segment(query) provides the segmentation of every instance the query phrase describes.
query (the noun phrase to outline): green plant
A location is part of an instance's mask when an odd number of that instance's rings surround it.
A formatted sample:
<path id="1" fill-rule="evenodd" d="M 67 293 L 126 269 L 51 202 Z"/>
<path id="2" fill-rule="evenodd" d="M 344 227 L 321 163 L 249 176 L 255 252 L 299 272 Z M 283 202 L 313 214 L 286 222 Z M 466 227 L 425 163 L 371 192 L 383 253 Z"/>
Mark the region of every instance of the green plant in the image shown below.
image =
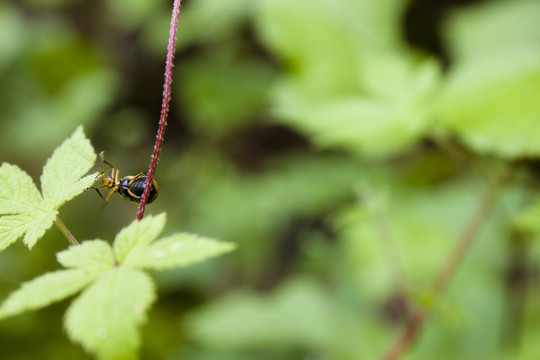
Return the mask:
<path id="1" fill-rule="evenodd" d="M 473 0 L 439 1 L 383 0 L 201 0 L 184 2 L 170 118 L 171 134 L 159 164 L 160 199 L 148 209 L 166 208 L 169 225 L 220 239 L 231 239 L 242 248 L 223 259 L 177 271 L 161 271 L 154 276 L 160 296 L 140 334 L 144 340 L 140 351 L 144 360 L 210 360 L 295 359 L 528 360 L 540 358 L 538 263 L 540 256 L 540 204 L 538 200 L 539 116 L 539 2 L 534 0 Z M 104 0 L 101 7 L 71 0 L 40 1 L 27 0 L 0 5 L 9 11 L 0 23 L 5 42 L 0 40 L 1 105 L 0 153 L 32 174 L 37 156 L 25 156 L 24 149 L 33 150 L 59 143 L 75 121 L 91 131 L 94 144 L 107 144 L 107 152 L 126 174 L 139 172 L 146 136 L 145 119 L 157 106 L 149 93 L 160 65 L 172 2 L 147 0 Z M 83 357 L 78 346 L 68 346 L 61 331 L 53 331 L 66 303 L 0 322 L 0 357 L 16 360 L 32 357 L 50 359 Z M 122 217 L 129 216 L 131 204 L 116 200 L 104 207 L 88 193 L 60 208 L 62 218 L 74 233 L 111 240 Z M 2 299 L 19 284 L 44 272 L 44 261 L 62 241 L 52 241 L 56 231 L 49 231 L 31 254 L 18 242 L 1 254 L 0 291 Z M 111 71 L 123 91 L 103 91 L 105 69 Z M 98 55 L 121 60 L 113 69 Z M 90 9 L 101 15 L 79 21 Z M 44 18 L 58 25 L 45 27 Z"/>
<path id="2" fill-rule="evenodd" d="M 163 140 L 170 99 L 174 51 L 179 11 L 181 0 L 174 1 L 165 73 L 165 83 L 159 128 L 145 188 L 140 203 L 137 219 L 118 233 L 112 245 L 102 240 L 90 240 L 79 243 L 58 216 L 60 207 L 90 187 L 97 178 L 97 173 L 87 174 L 96 159 L 96 155 L 81 126 L 55 150 L 43 169 L 40 193 L 29 175 L 15 165 L 3 163 L 0 167 L 0 250 L 4 250 L 22 236 L 25 245 L 31 249 L 50 227 L 55 223 L 72 245 L 69 249 L 58 253 L 56 260 L 67 269 L 45 274 L 25 283 L 8 297 L 0 307 L 0 320 L 30 310 L 41 308 L 81 292 L 68 309 L 64 318 L 66 330 L 70 339 L 82 345 L 84 349 L 102 359 L 118 360 L 136 358 L 140 343 L 138 327 L 146 318 L 146 312 L 156 298 L 156 290 L 152 278 L 142 270 L 159 270 L 184 267 L 233 250 L 234 245 L 185 233 L 177 233 L 156 241 L 165 226 L 166 214 L 143 218 L 144 212 Z"/>
<path id="3" fill-rule="evenodd" d="M 148 216 L 140 221 L 136 220 L 117 234 L 112 246 L 104 240 L 88 240 L 79 244 L 58 217 L 59 207 L 81 193 L 93 183 L 96 174 L 86 175 L 97 156 L 80 126 L 70 138 L 64 141 L 55 151 L 44 167 L 41 179 L 41 195 L 29 175 L 15 165 L 3 163 L 0 169 L 0 243 L 3 250 L 22 236 L 25 244 L 31 249 L 55 221 L 71 243 L 70 248 L 57 254 L 57 261 L 67 269 L 48 273 L 24 284 L 8 297 L 0 307 L 0 319 L 16 315 L 25 311 L 41 308 L 81 292 L 66 312 L 65 328 L 70 338 L 101 359 L 134 359 L 140 344 L 138 326 L 145 320 L 146 312 L 156 298 L 156 290 L 152 278 L 142 270 L 161 270 L 187 266 L 233 250 L 232 244 L 201 237 L 191 234 L 177 233 L 155 241 L 165 227 L 166 215 Z"/>
<path id="4" fill-rule="evenodd" d="M 314 1 L 260 0 L 255 7 L 255 23 L 261 43 L 278 59 L 283 69 L 273 89 L 272 108 L 276 120 L 303 133 L 318 149 L 344 150 L 364 168 L 361 178 L 354 185 L 359 201 L 335 212 L 330 222 L 336 232 L 334 247 L 315 244 L 302 255 L 310 257 L 318 246 L 328 251 L 322 281 L 315 285 L 308 279 L 287 280 L 271 294 L 237 294 L 206 307 L 190 319 L 194 337 L 209 348 L 244 354 L 273 344 L 281 351 L 298 351 L 294 355 L 331 359 L 412 359 L 503 358 L 530 359 L 539 357 L 540 349 L 534 343 L 539 331 L 533 320 L 538 317 L 538 307 L 526 305 L 526 298 L 538 304 L 536 265 L 538 257 L 538 199 L 528 186 L 537 182 L 536 162 L 540 154 L 539 130 L 540 54 L 537 44 L 540 32 L 536 19 L 540 13 L 538 1 L 487 1 L 446 15 L 441 29 L 446 63 L 432 54 L 413 48 L 404 35 L 403 20 L 409 2 L 400 0 L 366 0 Z"/>

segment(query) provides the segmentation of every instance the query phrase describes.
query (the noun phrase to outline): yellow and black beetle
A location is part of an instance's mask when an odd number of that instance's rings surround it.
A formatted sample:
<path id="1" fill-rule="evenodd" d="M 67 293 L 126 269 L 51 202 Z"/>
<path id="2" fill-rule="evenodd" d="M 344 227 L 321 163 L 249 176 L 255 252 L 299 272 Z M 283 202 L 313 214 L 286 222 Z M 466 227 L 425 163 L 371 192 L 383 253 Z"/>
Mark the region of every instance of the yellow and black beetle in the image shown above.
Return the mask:
<path id="1" fill-rule="evenodd" d="M 101 183 L 102 187 L 91 187 L 87 189 L 94 189 L 104 201 L 109 201 L 112 195 L 116 192 L 125 200 L 135 203 L 140 204 L 147 178 L 146 174 L 142 172 L 136 175 L 120 178 L 118 169 L 104 159 L 104 151 L 99 154 L 100 158 L 109 168 L 99 173 L 95 180 L 96 181 L 103 176 Z M 153 202 L 157 197 L 159 190 L 158 184 L 153 178 L 149 193 L 147 203 Z M 106 188 L 110 190 L 106 197 L 101 194 L 100 190 L 106 190 Z M 103 177 L 110 170 L 111 170 L 111 177 Z"/>

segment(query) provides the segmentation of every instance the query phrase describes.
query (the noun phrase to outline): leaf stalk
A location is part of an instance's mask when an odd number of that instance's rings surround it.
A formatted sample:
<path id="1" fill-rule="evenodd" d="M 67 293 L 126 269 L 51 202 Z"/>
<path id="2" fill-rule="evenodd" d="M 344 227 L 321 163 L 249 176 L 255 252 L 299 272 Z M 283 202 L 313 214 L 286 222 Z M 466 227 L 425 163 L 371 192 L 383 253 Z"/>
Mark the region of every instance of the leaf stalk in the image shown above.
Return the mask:
<path id="1" fill-rule="evenodd" d="M 79 243 L 71 233 L 65 225 L 58 216 L 57 216 L 55 220 L 55 223 L 68 240 L 71 244 L 71 245 L 75 246 L 79 245 Z"/>

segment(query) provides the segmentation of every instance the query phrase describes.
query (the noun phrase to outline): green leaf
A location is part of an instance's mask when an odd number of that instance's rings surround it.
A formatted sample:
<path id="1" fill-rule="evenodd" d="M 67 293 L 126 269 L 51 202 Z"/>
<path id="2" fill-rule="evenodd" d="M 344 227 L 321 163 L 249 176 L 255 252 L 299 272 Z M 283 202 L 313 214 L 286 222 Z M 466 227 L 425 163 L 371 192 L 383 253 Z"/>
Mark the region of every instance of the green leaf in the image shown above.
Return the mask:
<path id="1" fill-rule="evenodd" d="M 3 163 L 0 168 L 0 250 L 4 249 L 24 234 L 23 242 L 31 249 L 35 244 L 52 225 L 58 213 L 57 209 L 66 201 L 80 193 L 94 182 L 95 174 L 81 177 L 92 165 L 96 157 L 90 144 L 83 134 L 82 127 L 78 127 L 72 136 L 56 149 L 52 157 L 47 162 L 41 176 L 44 199 L 29 175 L 15 165 Z"/>
<path id="2" fill-rule="evenodd" d="M 183 267 L 203 261 L 211 257 L 217 256 L 234 250 L 235 246 L 233 244 L 206 238 L 191 234 L 174 234 L 174 235 L 158 241 L 150 245 L 140 246 L 128 255 L 125 259 L 124 264 L 149 269 L 165 269 L 177 267 Z"/>
<path id="3" fill-rule="evenodd" d="M 44 307 L 70 296 L 76 293 L 86 286 L 94 277 L 86 272 L 78 270 L 63 270 L 45 274 L 28 282 L 23 283 L 21 287 L 9 295 L 0 308 L 0 319 L 15 315 L 26 311 Z"/>
<path id="4" fill-rule="evenodd" d="M 31 177 L 17 166 L 6 163 L 2 163 L 0 167 L 0 215 L 7 214 L 30 213 L 44 208 L 40 204 L 43 200 Z"/>
<path id="5" fill-rule="evenodd" d="M 362 85 L 358 83 L 361 67 L 361 61 L 375 53 L 392 49 L 398 49 L 403 46 L 400 37 L 400 18 L 407 2 L 402 0 L 340 0 L 330 1 L 318 0 L 314 1 L 302 0 L 291 1 L 285 0 L 264 0 L 259 2 L 256 22 L 258 33 L 265 44 L 276 53 L 285 58 L 294 72 L 305 75 L 321 85 L 330 85 L 330 89 L 326 88 L 312 89 L 321 93 L 342 89 L 357 89 Z"/>
<path id="6" fill-rule="evenodd" d="M 6 248 L 14 242 L 26 232 L 26 228 L 28 224 L 31 220 L 26 221 L 23 219 L 28 218 L 18 215 L 10 215 L 6 216 L 0 216 L 0 251 Z"/>
<path id="7" fill-rule="evenodd" d="M 515 228 L 521 232 L 533 238 L 538 239 L 540 234 L 540 199 L 536 198 L 530 203 L 512 216 L 512 218 Z"/>
<path id="8" fill-rule="evenodd" d="M 352 152 L 373 157 L 381 157 L 394 154 L 416 143 L 429 128 L 433 111 L 432 104 L 439 87 L 440 67 L 437 61 L 430 58 L 421 57 L 409 50 L 399 35 L 399 23 L 407 1 L 399 0 L 362 0 L 313 1 L 262 0 L 257 14 L 260 34 L 264 43 L 286 62 L 288 71 L 275 88 L 275 113 L 279 120 L 308 134 L 316 144 L 325 147 L 342 147 Z"/>
<path id="9" fill-rule="evenodd" d="M 402 67 L 393 72 L 381 69 L 382 73 L 394 73 L 395 93 L 384 97 L 368 97 L 361 94 L 331 98 L 315 103 L 286 104 L 285 98 L 290 94 L 301 90 L 283 87 L 278 102 L 284 105 L 276 109 L 281 121 L 296 127 L 310 135 L 313 142 L 322 147 L 336 146 L 345 148 L 355 153 L 377 157 L 395 153 L 414 144 L 425 131 L 430 123 L 433 101 L 439 73 L 438 65 L 431 61 L 425 61 L 416 65 L 401 64 Z M 401 83 L 395 79 L 402 79 Z"/>
<path id="10" fill-rule="evenodd" d="M 52 225 L 58 213 L 56 210 L 52 210 L 45 212 L 38 212 L 31 215 L 17 215 L 21 218 L 28 218 L 32 220 L 26 224 L 26 233 L 22 241 L 31 249 L 36 243 L 43 235 Z"/>
<path id="11" fill-rule="evenodd" d="M 154 300 L 154 285 L 149 276 L 143 272 L 127 267 L 118 267 L 103 274 L 75 300 L 66 313 L 65 322 L 65 327 L 71 339 L 80 344 L 87 350 L 97 354 L 98 358 L 102 360 L 116 360 L 135 359 L 140 340 L 137 328 L 145 319 L 145 313 Z"/>
<path id="12" fill-rule="evenodd" d="M 454 61 L 450 70 L 448 79 L 437 108 L 438 118 L 444 126 L 458 134 L 469 146 L 479 152 L 493 154 L 506 158 L 511 158 L 540 155 L 540 128 L 538 120 L 540 116 L 540 103 L 536 96 L 540 91 L 540 49 L 537 42 L 540 37 L 540 3 L 536 1 L 501 1 L 483 3 L 455 14 L 444 29 Z"/>
<path id="13" fill-rule="evenodd" d="M 54 152 L 52 156 L 47 162 L 44 168 L 41 178 L 43 196 L 45 200 L 50 201 L 53 207 L 57 208 L 64 203 L 82 192 L 94 182 L 95 174 L 84 176 L 93 165 L 96 159 L 96 155 L 89 141 L 85 136 L 83 132 L 82 126 L 79 126 L 72 135 L 72 136 L 63 142 Z"/>
<path id="14" fill-rule="evenodd" d="M 103 360 L 112 360 L 135 359 L 140 341 L 138 327 L 144 322 L 147 310 L 155 299 L 154 285 L 150 277 L 136 267 L 159 269 L 186 266 L 231 250 L 233 245 L 185 234 L 177 234 L 156 242 L 152 243 L 163 229 L 166 217 L 165 213 L 155 216 L 149 216 L 141 221 L 135 221 L 122 230 L 116 238 L 114 249 L 106 242 L 102 240 L 85 241 L 80 245 L 71 247 L 57 254 L 58 261 L 69 270 L 50 273 L 24 284 L 20 290 L 14 292 L 0 308 L 0 318 L 14 315 L 24 311 L 42 307 L 68 296 L 86 287 L 82 294 L 72 303 L 65 316 L 65 327 L 70 338 Z M 8 241 L 13 241 L 26 231 L 26 227 L 33 222 L 44 222 L 39 226 L 33 223 L 27 235 L 36 238 L 40 226 L 46 223 L 52 223 L 53 219 L 35 218 L 28 215 L 7 215 L 0 218 L 0 233 L 5 232 Z M 116 261 L 121 255 L 124 263 Z"/>
<path id="15" fill-rule="evenodd" d="M 115 266 L 115 258 L 111 246 L 106 241 L 100 240 L 84 241 L 80 246 L 72 246 L 68 249 L 61 252 L 57 253 L 57 261 L 65 267 L 99 271 L 99 272 L 107 270 Z"/>
<path id="16" fill-rule="evenodd" d="M 501 48 L 510 51 L 534 50 L 531 46 L 540 36 L 540 26 L 537 21 L 540 14 L 540 3 L 526 0 L 524 1 L 499 1 L 465 7 L 450 16 L 444 27 L 444 36 L 452 56 L 455 60 L 476 60 L 480 58 L 489 59 L 494 55 L 501 55 Z"/>
<path id="17" fill-rule="evenodd" d="M 48 211 L 38 211 L 28 214 L 6 215 L 0 217 L 0 250 L 4 249 L 15 241 L 24 234 L 23 242 L 30 248 L 34 246 L 38 239 L 43 236 L 44 232 L 52 226 L 53 222 L 57 215 L 57 210 L 50 210 Z"/>
<path id="18" fill-rule="evenodd" d="M 289 347 L 293 346 L 310 349 L 315 353 L 323 353 L 330 359 L 352 359 L 365 358 L 358 355 L 359 341 L 360 337 L 340 306 L 329 294 L 317 284 L 308 280 L 297 279 L 288 282 L 276 291 L 264 296 L 242 293 L 233 294 L 223 300 L 202 308 L 188 319 L 188 326 L 197 341 L 222 350 L 233 348 L 248 349 Z M 357 356 L 344 354 L 349 350 Z"/>
<path id="19" fill-rule="evenodd" d="M 277 291 L 265 297 L 241 293 L 229 296 L 222 301 L 206 307 L 197 312 L 190 320 L 194 335 L 199 341 L 221 347 L 258 346 L 270 343 L 279 344 L 301 343 L 309 347 L 329 342 L 331 338 L 330 334 L 334 309 L 322 290 L 315 284 L 306 284 L 299 282 L 290 282 Z"/>
<path id="20" fill-rule="evenodd" d="M 57 214 L 56 210 L 51 208 L 45 203 L 30 176 L 18 167 L 4 162 L 0 168 L 0 250 L 4 249 L 26 233 L 23 241 L 30 249 L 52 224 Z"/>
<path id="21" fill-rule="evenodd" d="M 149 244 L 155 240 L 163 230 L 166 220 L 166 214 L 163 213 L 155 216 L 148 216 L 139 221 L 135 220 L 129 225 L 121 230 L 116 237 L 113 246 L 114 251 L 119 262 L 122 263 L 129 252 L 133 250 L 135 247 Z"/>

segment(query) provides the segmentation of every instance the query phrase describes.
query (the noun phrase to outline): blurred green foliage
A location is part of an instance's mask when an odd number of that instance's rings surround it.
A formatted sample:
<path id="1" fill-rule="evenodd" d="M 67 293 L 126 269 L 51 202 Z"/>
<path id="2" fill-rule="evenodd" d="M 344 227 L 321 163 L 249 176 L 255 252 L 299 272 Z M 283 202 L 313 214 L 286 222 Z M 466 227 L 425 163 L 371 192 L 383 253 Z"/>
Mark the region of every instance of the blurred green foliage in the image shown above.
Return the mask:
<path id="1" fill-rule="evenodd" d="M 404 45 L 396 22 L 405 6 L 401 0 L 367 1 L 345 0 L 336 2 L 318 1 L 266 1 L 262 0 L 258 9 L 256 23 L 263 43 L 281 57 L 289 70 L 279 83 L 275 94 L 276 112 L 282 120 L 306 132 L 314 142 L 323 146 L 341 146 L 364 155 L 380 156 L 399 152 L 419 139 L 427 128 L 433 99 L 438 83 L 438 65 L 433 59 L 418 56 Z"/>
<path id="2" fill-rule="evenodd" d="M 437 1 L 374 0 L 296 1 L 274 0 L 184 0 L 180 16 L 172 106 L 164 146 L 156 174 L 161 196 L 146 210 L 151 213 L 168 212 L 167 232 L 188 231 L 237 243 L 237 252 L 184 271 L 154 274 L 160 294 L 143 330 L 142 359 L 236 360 L 254 359 L 376 359 L 387 350 L 405 323 L 408 304 L 416 304 L 434 312 L 404 359 L 540 359 L 540 318 L 538 279 L 540 200 L 537 195 L 540 148 L 540 49 L 540 2 L 533 0 Z M 48 153 L 81 123 L 97 151 L 106 150 L 106 157 L 124 175 L 135 174 L 147 168 L 159 115 L 171 3 L 163 0 L 46 1 L 1 1 L 0 5 L 0 160 L 18 164 L 36 180 Z M 67 304 L 63 303 L 41 311 L 0 322 L 1 359 L 89 359 L 61 332 L 61 317 Z M 109 239 L 135 217 L 136 207 L 117 198 L 106 204 L 89 191 L 63 207 L 59 214 L 76 237 Z M 59 267 L 53 255 L 67 246 L 59 231 L 51 230 L 30 253 L 19 243 L 0 253 L 0 295 L 3 299 L 22 282 Z M 510 171 L 494 209 L 442 298 L 434 299 L 428 288 L 495 178 Z"/>
<path id="3" fill-rule="evenodd" d="M 465 142 L 478 151 L 494 153 L 501 157 L 512 158 L 527 156 L 538 156 L 540 149 L 538 140 L 540 129 L 535 125 L 540 114 L 540 107 L 535 95 L 540 89 L 540 49 L 536 45 L 540 38 L 540 28 L 536 20 L 540 15 L 540 5 L 537 1 L 494 2 L 494 4 L 458 13 L 449 19 L 445 31 L 449 51 L 453 61 L 439 107 L 438 114 L 444 125 L 460 134 Z"/>

